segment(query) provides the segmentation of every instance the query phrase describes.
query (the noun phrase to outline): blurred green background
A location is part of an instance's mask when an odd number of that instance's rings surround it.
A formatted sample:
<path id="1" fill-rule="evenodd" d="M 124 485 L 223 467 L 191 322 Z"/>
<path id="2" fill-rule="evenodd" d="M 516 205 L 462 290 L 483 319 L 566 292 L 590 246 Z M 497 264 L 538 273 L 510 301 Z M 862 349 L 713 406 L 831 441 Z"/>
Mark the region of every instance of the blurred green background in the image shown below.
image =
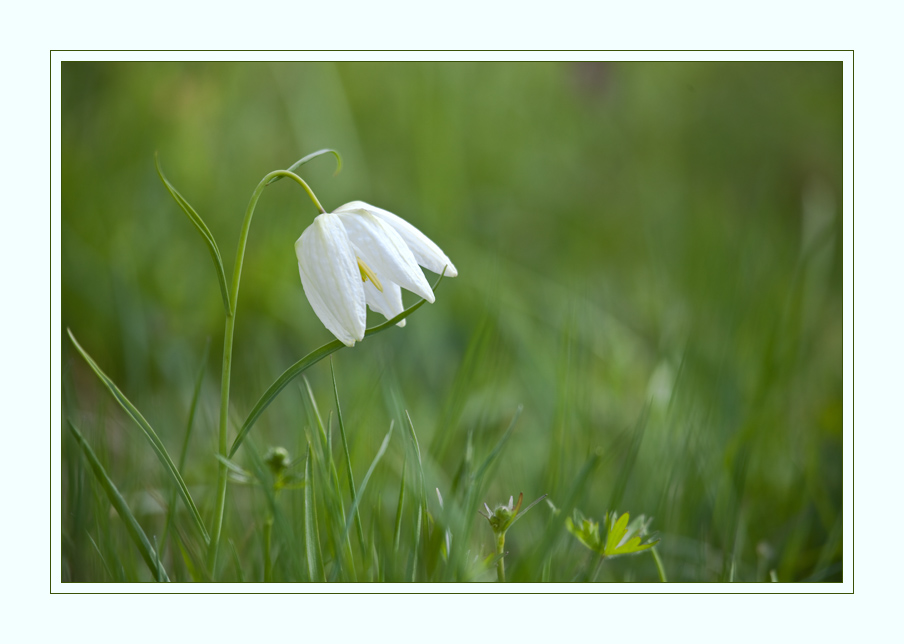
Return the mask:
<path id="1" fill-rule="evenodd" d="M 330 156 L 300 170 L 327 210 L 360 199 L 399 214 L 438 243 L 460 270 L 407 323 L 333 356 L 356 477 L 360 481 L 391 422 L 409 411 L 425 457 L 428 489 L 451 490 L 471 432 L 475 452 L 488 453 L 520 405 L 525 406 L 486 495 L 491 506 L 523 491 L 528 501 L 546 493 L 559 505 L 590 453 L 603 455 L 575 502 L 584 513 L 600 519 L 608 508 L 652 516 L 666 570 L 675 581 L 766 580 L 773 569 L 781 581 L 842 580 L 842 278 L 841 274 L 842 66 L 833 63 L 65 63 L 62 74 L 62 310 L 64 415 L 77 421 L 117 482 L 153 525 L 155 489 L 166 486 L 156 459 L 65 338 L 66 327 L 153 424 L 171 452 L 177 454 L 206 338 L 212 345 L 185 477 L 210 517 L 223 328 L 222 304 L 207 250 L 154 171 L 155 151 L 167 176 L 209 224 L 230 277 L 242 218 L 252 191 L 264 175 L 324 146 L 341 151 L 345 167 L 336 177 Z M 292 245 L 317 212 L 299 186 L 286 180 L 266 189 L 255 214 L 245 259 L 236 328 L 230 437 L 262 392 L 289 365 L 332 338 L 304 298 Z M 103 503 L 69 436 L 64 443 L 63 580 L 105 580 L 97 548 Z M 304 453 L 305 406 L 299 384 L 293 382 L 252 431 L 256 446 L 285 445 L 294 456 Z M 404 449 L 397 435 L 373 480 L 368 515 L 392 515 Z M 512 532 L 508 544 L 512 576 L 551 514 L 539 506 Z M 652 560 L 640 556 L 606 565 L 601 580 L 656 580 Z M 584 562 L 581 544 L 562 538 L 551 580 L 570 581 Z M 322 413 L 334 408 L 328 362 L 306 372 Z M 253 494 L 239 490 L 229 505 L 227 523 L 244 535 L 242 502 L 253 505 Z M 475 554 L 493 551 L 489 528 L 476 523 L 470 538 Z M 369 327 L 383 319 L 369 312 Z"/>

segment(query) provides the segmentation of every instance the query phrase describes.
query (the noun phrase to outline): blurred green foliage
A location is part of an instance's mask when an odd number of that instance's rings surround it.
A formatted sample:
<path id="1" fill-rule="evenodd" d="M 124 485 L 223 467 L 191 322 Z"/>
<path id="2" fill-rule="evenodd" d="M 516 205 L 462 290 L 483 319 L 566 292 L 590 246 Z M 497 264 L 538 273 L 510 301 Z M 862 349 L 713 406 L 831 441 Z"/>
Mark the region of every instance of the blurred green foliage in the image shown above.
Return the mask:
<path id="1" fill-rule="evenodd" d="M 437 242 L 460 270 L 403 328 L 389 331 L 333 356 L 355 474 L 360 481 L 393 419 L 399 428 L 409 410 L 424 456 L 427 488 L 451 495 L 471 438 L 478 462 L 497 443 L 519 403 L 525 407 L 486 493 L 490 505 L 520 492 L 560 503 L 589 454 L 601 449 L 600 463 L 574 502 L 591 517 L 613 510 L 651 517 L 670 581 L 765 580 L 773 568 L 781 581 L 842 579 L 842 262 L 841 257 L 842 67 L 833 63 L 65 63 L 62 75 L 62 321 L 65 417 L 74 418 L 143 523 L 163 522 L 154 500 L 170 496 L 156 460 L 66 340 L 67 327 L 154 426 L 173 454 L 182 442 L 195 375 L 208 336 L 212 345 L 184 478 L 210 516 L 224 313 L 213 268 L 202 242 L 153 170 L 156 151 L 166 175 L 209 224 L 230 276 L 242 217 L 253 188 L 264 175 L 324 146 L 341 151 L 345 168 L 336 176 L 329 156 L 306 165 L 301 172 L 327 209 L 360 199 L 397 213 Z M 302 291 L 292 244 L 317 213 L 299 187 L 285 180 L 266 189 L 251 229 L 239 301 L 234 354 L 231 437 L 259 395 L 287 366 L 332 338 L 313 313 Z M 103 561 L 104 541 L 122 539 L 73 440 L 64 442 L 64 580 L 128 579 L 141 563 Z M 303 458 L 310 420 L 301 386 L 290 386 L 252 431 L 256 446 L 282 445 Z M 385 514 L 391 532 L 405 448 L 393 442 L 368 485 L 372 503 L 359 506 L 366 523 Z M 538 580 L 524 564 L 551 514 L 539 506 L 508 539 L 506 567 L 515 581 Z M 238 554 L 263 519 L 261 496 L 233 486 L 226 520 Z M 565 538 L 558 540 L 548 580 L 570 581 L 587 551 Z M 656 580 L 652 559 L 641 557 L 614 561 L 600 579 Z M 322 363 L 306 373 L 324 416 L 334 407 L 328 364 Z M 479 525 L 470 536 L 473 552 L 492 553 L 492 536 Z"/>

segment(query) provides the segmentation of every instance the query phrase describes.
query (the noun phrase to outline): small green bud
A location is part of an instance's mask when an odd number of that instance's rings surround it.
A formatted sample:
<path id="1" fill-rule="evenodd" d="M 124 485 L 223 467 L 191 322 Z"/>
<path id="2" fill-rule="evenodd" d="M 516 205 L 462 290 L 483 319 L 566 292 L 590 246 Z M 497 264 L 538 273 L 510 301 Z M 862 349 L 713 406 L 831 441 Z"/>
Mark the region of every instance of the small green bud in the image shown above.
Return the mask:
<path id="1" fill-rule="evenodd" d="M 516 504 L 512 495 L 507 504 L 499 505 L 492 511 L 485 502 L 486 515 L 483 512 L 477 511 L 489 521 L 491 528 L 496 535 L 503 535 L 513 523 L 541 500 L 547 497 L 544 495 L 535 501 L 522 511 L 523 493 L 518 495 L 520 496 Z"/>
<path id="2" fill-rule="evenodd" d="M 271 447 L 266 453 L 263 460 L 270 469 L 274 477 L 278 478 L 290 464 L 290 457 L 288 451 L 282 447 Z"/>

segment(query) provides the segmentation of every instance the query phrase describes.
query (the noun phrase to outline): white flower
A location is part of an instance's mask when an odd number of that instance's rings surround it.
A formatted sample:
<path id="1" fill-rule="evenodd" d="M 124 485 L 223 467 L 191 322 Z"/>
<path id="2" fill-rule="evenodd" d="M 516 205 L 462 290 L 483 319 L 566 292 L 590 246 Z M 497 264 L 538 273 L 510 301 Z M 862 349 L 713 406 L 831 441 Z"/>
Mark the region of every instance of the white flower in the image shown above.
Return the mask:
<path id="1" fill-rule="evenodd" d="M 319 215 L 295 243 L 295 247 L 303 289 L 316 314 L 327 328 L 342 342 L 350 347 L 365 336 L 366 306 L 390 319 L 403 311 L 401 286 L 432 303 L 434 299 L 433 292 L 418 265 L 447 276 L 456 276 L 458 271 L 439 247 L 408 222 L 389 212 L 360 201 L 354 201 L 340 207 L 333 212 Z"/>

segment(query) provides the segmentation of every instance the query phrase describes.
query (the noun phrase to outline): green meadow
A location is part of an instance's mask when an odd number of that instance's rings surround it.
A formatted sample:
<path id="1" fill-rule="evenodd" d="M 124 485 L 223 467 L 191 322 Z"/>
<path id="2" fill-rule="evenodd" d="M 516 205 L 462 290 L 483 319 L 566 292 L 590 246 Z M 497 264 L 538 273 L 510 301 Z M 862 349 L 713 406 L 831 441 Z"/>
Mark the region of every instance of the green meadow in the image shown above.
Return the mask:
<path id="1" fill-rule="evenodd" d="M 842 582 L 842 86 L 842 63 L 88 63 L 62 63 L 61 195 L 62 425 L 61 577 L 64 582 L 804 582 Z M 316 316 L 302 289 L 294 243 L 319 213 L 299 183 L 284 179 L 263 188 L 247 237 L 234 320 L 228 407 L 221 420 L 225 311 L 213 243 L 230 285 L 246 207 L 261 178 L 325 147 L 341 153 L 320 155 L 296 169 L 327 211 L 358 199 L 395 213 L 430 237 L 457 266 L 456 278 L 424 271 L 436 298 L 353 346 L 291 369 L 335 339 Z M 188 203 L 209 231 L 206 238 L 185 214 Z M 155 168 L 155 159 L 184 204 L 175 200 Z M 265 393 L 289 369 L 278 396 Z M 368 328 L 387 321 L 368 310 Z M 404 290 L 406 308 L 421 299 Z"/>

